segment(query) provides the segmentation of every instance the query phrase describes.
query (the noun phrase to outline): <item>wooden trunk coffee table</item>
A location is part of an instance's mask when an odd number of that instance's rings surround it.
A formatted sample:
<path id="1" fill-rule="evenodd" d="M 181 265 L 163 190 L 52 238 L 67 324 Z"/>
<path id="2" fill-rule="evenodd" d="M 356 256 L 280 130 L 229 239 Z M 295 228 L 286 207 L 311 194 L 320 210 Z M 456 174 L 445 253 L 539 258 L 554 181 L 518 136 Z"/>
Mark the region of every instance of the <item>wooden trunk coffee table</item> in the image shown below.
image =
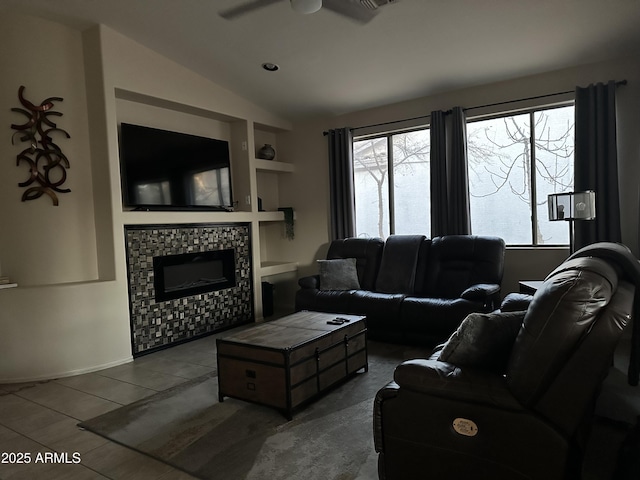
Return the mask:
<path id="1" fill-rule="evenodd" d="M 368 364 L 365 316 L 341 315 L 303 311 L 217 339 L 217 356 L 220 403 L 227 396 L 281 409 L 287 418 L 291 420 L 293 410 L 317 397 L 331 387 L 351 376 L 361 369 L 368 370 Z"/>

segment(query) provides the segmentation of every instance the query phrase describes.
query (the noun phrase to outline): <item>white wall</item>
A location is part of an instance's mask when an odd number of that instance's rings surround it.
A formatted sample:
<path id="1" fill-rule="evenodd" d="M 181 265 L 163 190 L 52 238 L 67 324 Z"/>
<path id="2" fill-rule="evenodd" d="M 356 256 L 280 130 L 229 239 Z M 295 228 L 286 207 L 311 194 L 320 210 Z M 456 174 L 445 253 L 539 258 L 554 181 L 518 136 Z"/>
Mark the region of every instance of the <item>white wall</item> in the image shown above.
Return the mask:
<path id="1" fill-rule="evenodd" d="M 6 126 L 17 120 L 10 109 L 17 106 L 17 88 L 24 83 L 28 98 L 39 101 L 49 96 L 62 96 L 60 126 L 70 131 L 72 139 L 59 141 L 70 160 L 69 194 L 60 194 L 60 207 L 49 206 L 47 198 L 22 203 L 17 182 L 23 180 L 24 169 L 15 166 L 16 148 L 10 145 L 11 130 L 7 128 L 5 140 L 0 142 L 0 181 L 0 261 L 3 273 L 21 284 L 19 288 L 0 290 L 0 383 L 57 377 L 118 364 L 131 359 L 123 227 L 126 223 L 205 222 L 213 217 L 202 214 L 161 214 L 145 216 L 122 211 L 117 150 L 117 124 L 124 100 L 138 102 L 137 96 L 161 100 L 154 105 L 174 111 L 172 105 L 180 105 L 183 112 L 202 116 L 211 113 L 231 117 L 289 129 L 291 124 L 103 26 L 82 33 L 49 21 L 6 14 L 0 21 L 0 121 Z M 316 271 L 315 259 L 324 257 L 328 242 L 328 175 L 326 138 L 321 133 L 327 128 L 364 125 L 424 115 L 435 109 L 484 104 L 565 90 L 597 81 L 628 79 L 629 85 L 618 89 L 621 193 L 624 241 L 637 250 L 638 191 L 640 138 L 636 131 L 640 118 L 640 61 L 633 57 L 503 83 L 462 90 L 337 117 L 300 123 L 289 133 L 278 135 L 278 153 L 296 163 L 296 174 L 280 176 L 280 203 L 296 208 L 296 240 L 281 243 L 282 252 L 269 252 L 276 257 L 300 262 L 300 275 Z M 557 255 L 545 253 L 543 262 L 534 251 L 531 256 L 518 252 L 508 255 L 505 279 L 536 278 L 557 264 Z M 131 116 L 148 114 L 137 110 Z"/>
<path id="2" fill-rule="evenodd" d="M 164 109 L 156 106 L 143 104 L 123 99 L 116 99 L 116 106 L 118 125 L 122 122 L 146 126 L 171 131 L 230 141 L 229 124 L 224 122 L 191 114 Z"/>
<path id="3" fill-rule="evenodd" d="M 611 80 L 628 80 L 628 85 L 619 87 L 617 92 L 618 118 L 619 167 L 623 242 L 638 254 L 638 200 L 640 169 L 640 136 L 637 129 L 640 124 L 640 59 L 633 57 L 620 59 L 487 85 L 449 92 L 326 119 L 296 124 L 293 131 L 287 135 L 287 145 L 297 163 L 295 183 L 286 187 L 298 209 L 298 234 L 291 248 L 299 262 L 301 275 L 317 272 L 315 260 L 324 256 L 328 245 L 329 202 L 327 140 L 322 134 L 323 130 L 342 127 L 359 127 L 428 115 L 433 110 L 442 109 L 446 110 L 455 106 L 472 107 L 571 90 L 576 87 Z M 513 249 L 508 252 L 505 261 L 504 293 L 518 290 L 518 279 L 541 279 L 568 255 L 568 250 L 540 249 Z M 474 114 L 498 111 L 499 106 L 492 109 L 476 110 Z"/>
<path id="4" fill-rule="evenodd" d="M 21 203 L 22 190 L 16 184 L 28 177 L 25 165 L 16 168 L 14 158 L 20 147 L 10 145 L 11 130 L 7 128 L 5 137 L 0 143 L 0 177 L 2 184 L 0 191 L 0 254 L 4 274 L 20 287 L 0 291 L 0 348 L 3 360 L 0 364 L 0 382 L 48 378 L 85 371 L 96 366 L 114 365 L 130 359 L 129 337 L 126 331 L 126 305 L 112 300 L 127 293 L 115 281 L 99 281 L 91 162 L 82 38 L 80 33 L 57 24 L 29 17 L 8 15 L 0 18 L 0 62 L 3 66 L 0 82 L 0 123 L 6 125 L 23 122 L 23 117 L 9 110 L 20 106 L 17 95 L 19 85 L 24 85 L 26 98 L 38 104 L 47 97 L 59 96 L 65 99 L 55 106 L 64 115 L 56 120 L 59 126 L 69 132 L 71 139 L 58 137 L 58 144 L 70 160 L 67 185 L 71 192 L 58 194 L 59 206 L 55 207 L 47 196 Z"/>
<path id="5" fill-rule="evenodd" d="M 0 383 L 54 378 L 95 370 L 132 360 L 123 228 L 126 223 L 196 223 L 215 221 L 215 215 L 170 213 L 141 216 L 131 212 L 123 212 L 120 193 L 117 127 L 118 119 L 148 120 L 154 115 L 168 115 L 157 119 L 157 126 L 173 125 L 188 118 L 190 133 L 213 132 L 228 135 L 228 127 L 219 122 L 245 118 L 282 128 L 291 128 L 287 122 L 103 26 L 81 33 L 53 22 L 22 16 L 8 15 L 0 19 L 0 63 L 4 66 L 0 82 L 0 119 L 5 126 L 16 121 L 9 109 L 17 106 L 17 91 L 20 84 L 26 84 L 28 98 L 39 101 L 50 96 L 63 96 L 61 125 L 71 133 L 72 140 L 59 142 L 71 161 L 69 186 L 73 192 L 60 196 L 60 207 L 51 207 L 45 198 L 22 204 L 17 182 L 23 180 L 24 170 L 14 167 L 15 149 L 9 145 L 11 130 L 0 147 L 4 161 L 0 163 L 0 225 L 0 260 L 4 274 L 21 284 L 18 288 L 0 290 Z"/>
<path id="6" fill-rule="evenodd" d="M 0 144 L 0 176 L 2 183 L 0 190 L 0 258 L 4 275 L 9 275 L 13 281 L 25 286 L 55 284 L 93 280 L 97 279 L 96 246 L 93 218 L 91 171 L 82 42 L 80 33 L 50 22 L 46 22 L 32 18 L 4 16 L 0 21 L 0 63 L 2 67 L 0 78 L 0 123 L 5 127 Z M 59 206 L 53 206 L 51 199 L 45 195 L 37 200 L 22 202 L 21 197 L 26 188 L 18 187 L 18 183 L 29 179 L 29 166 L 23 162 L 16 166 L 16 155 L 27 147 L 26 143 L 11 144 L 10 123 L 22 124 L 27 120 L 24 115 L 12 112 L 10 108 L 23 108 L 18 99 L 18 88 L 25 85 L 25 98 L 38 105 L 48 97 L 63 97 L 63 102 L 55 102 L 54 111 L 61 112 L 63 117 L 49 117 L 71 135 L 70 140 L 56 133 L 51 136 L 69 160 L 70 166 L 66 183 L 61 188 L 71 188 L 71 193 L 58 193 Z M 50 48 L 53 43 L 62 48 Z"/>

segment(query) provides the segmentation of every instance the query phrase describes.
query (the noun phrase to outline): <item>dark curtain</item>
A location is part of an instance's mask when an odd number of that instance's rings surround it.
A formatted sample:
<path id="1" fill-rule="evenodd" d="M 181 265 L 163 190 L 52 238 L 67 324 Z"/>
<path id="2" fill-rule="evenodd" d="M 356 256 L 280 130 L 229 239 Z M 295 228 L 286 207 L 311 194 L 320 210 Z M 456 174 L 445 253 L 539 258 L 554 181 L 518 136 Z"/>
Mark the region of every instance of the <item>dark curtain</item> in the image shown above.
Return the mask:
<path id="1" fill-rule="evenodd" d="M 328 130 L 328 139 L 329 168 L 330 182 L 330 210 L 331 240 L 347 238 L 355 235 L 355 213 L 353 175 L 352 133 L 350 128 Z"/>
<path id="2" fill-rule="evenodd" d="M 596 218 L 592 221 L 574 221 L 574 244 L 576 249 L 600 241 L 621 242 L 616 135 L 615 82 L 611 81 L 606 84 L 600 83 L 583 88 L 576 88 L 575 112 L 575 156 L 574 191 L 594 190 L 596 195 Z"/>
<path id="3" fill-rule="evenodd" d="M 462 107 L 455 107 L 449 116 L 441 111 L 435 111 L 431 113 L 431 124 L 430 128 L 431 144 L 431 236 L 454 235 L 467 235 L 471 233 L 467 159 L 466 117 Z"/>
<path id="4" fill-rule="evenodd" d="M 449 170 L 449 190 L 450 222 L 448 235 L 469 235 L 471 232 L 468 170 L 466 116 L 462 107 L 456 107 L 452 109 L 451 120 L 451 153 L 448 166 Z"/>
<path id="5" fill-rule="evenodd" d="M 447 229 L 448 209 L 448 197 L 446 163 L 446 137 L 445 114 L 443 111 L 431 111 L 430 138 L 430 179 L 431 201 L 431 237 L 440 236 L 446 234 Z"/>

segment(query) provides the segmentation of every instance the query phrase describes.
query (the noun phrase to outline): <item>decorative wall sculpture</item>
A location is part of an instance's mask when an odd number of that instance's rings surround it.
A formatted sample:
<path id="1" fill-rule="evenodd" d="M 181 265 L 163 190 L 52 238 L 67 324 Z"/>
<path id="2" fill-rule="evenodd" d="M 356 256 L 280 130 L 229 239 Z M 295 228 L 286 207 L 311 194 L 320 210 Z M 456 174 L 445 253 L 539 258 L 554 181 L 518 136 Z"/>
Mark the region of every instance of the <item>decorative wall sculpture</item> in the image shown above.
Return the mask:
<path id="1" fill-rule="evenodd" d="M 53 116 L 60 116 L 64 114 L 52 110 L 55 101 L 63 101 L 62 97 L 51 97 L 44 100 L 37 106 L 24 98 L 24 86 L 20 86 L 18 96 L 20 102 L 24 108 L 12 108 L 11 110 L 27 116 L 27 122 L 21 125 L 12 124 L 10 128 L 17 130 L 12 137 L 13 145 L 17 136 L 20 142 L 28 142 L 30 146 L 17 155 L 17 166 L 22 162 L 28 163 L 30 176 L 28 180 L 19 183 L 19 187 L 27 187 L 22 196 L 22 201 L 33 200 L 47 194 L 52 200 L 54 207 L 59 205 L 57 193 L 68 193 L 70 189 L 62 187 L 67 178 L 66 169 L 70 168 L 69 161 L 60 148 L 51 138 L 51 134 L 56 132 L 70 138 L 69 134 L 60 128 L 49 118 Z"/>

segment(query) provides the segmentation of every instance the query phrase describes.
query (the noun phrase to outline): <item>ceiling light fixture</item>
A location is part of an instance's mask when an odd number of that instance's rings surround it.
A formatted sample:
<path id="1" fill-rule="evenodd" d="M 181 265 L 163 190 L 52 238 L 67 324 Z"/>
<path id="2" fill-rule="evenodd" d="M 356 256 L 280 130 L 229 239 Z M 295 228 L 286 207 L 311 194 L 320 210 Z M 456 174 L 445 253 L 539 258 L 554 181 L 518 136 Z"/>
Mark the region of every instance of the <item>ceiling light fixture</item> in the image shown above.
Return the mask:
<path id="1" fill-rule="evenodd" d="M 311 14 L 316 12 L 321 9 L 322 5 L 322 0 L 290 0 L 291 6 L 294 11 L 298 13 L 305 14 Z"/>
<path id="2" fill-rule="evenodd" d="M 262 68 L 267 71 L 272 72 L 279 70 L 279 66 L 276 64 L 267 62 L 262 64 Z"/>

